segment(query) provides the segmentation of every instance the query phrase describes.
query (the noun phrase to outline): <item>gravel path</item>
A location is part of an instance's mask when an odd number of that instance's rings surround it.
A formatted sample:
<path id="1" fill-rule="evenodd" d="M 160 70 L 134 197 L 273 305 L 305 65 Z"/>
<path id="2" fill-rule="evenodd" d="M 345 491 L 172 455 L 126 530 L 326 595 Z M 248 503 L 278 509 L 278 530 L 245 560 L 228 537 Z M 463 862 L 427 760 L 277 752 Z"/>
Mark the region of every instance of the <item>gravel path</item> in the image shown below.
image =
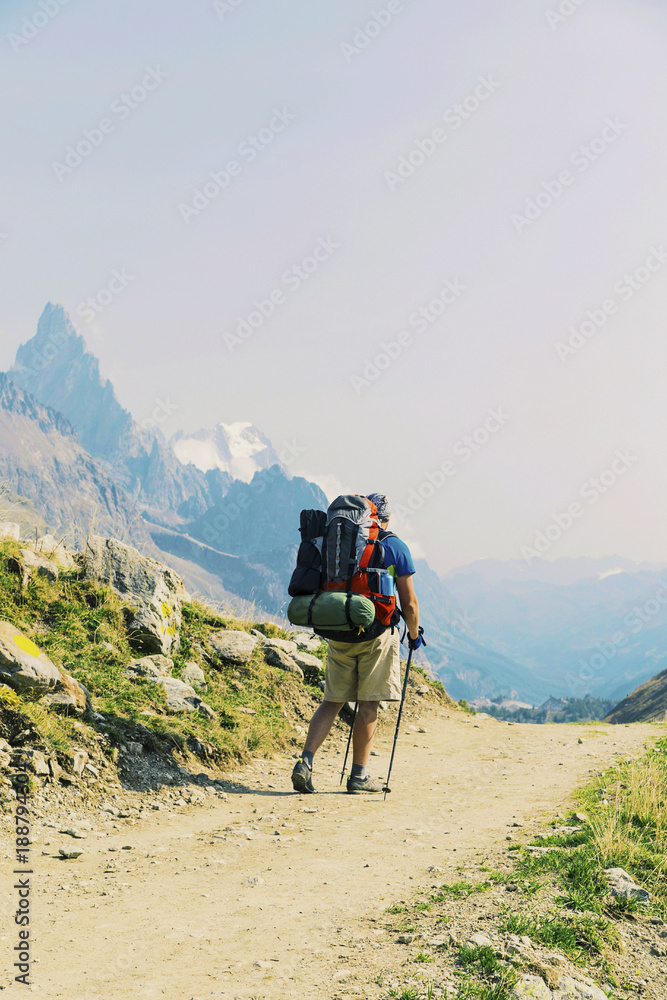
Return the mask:
<path id="1" fill-rule="evenodd" d="M 341 727 L 316 759 L 316 795 L 298 796 L 290 788 L 291 758 L 256 763 L 228 777 L 237 784 L 226 802 L 208 794 L 204 806 L 163 809 L 133 823 L 98 812 L 85 839 L 76 840 L 38 822 L 34 828 L 32 941 L 34 946 L 33 990 L 40 998 L 76 1000 L 145 997 L 185 1000 L 211 998 L 279 1000 L 362 996 L 379 960 L 379 943 L 386 932 L 372 925 L 388 905 L 434 883 L 429 867 L 441 867 L 440 882 L 455 874 L 455 867 L 504 842 L 514 820 L 528 821 L 563 808 L 577 782 L 621 756 L 635 755 L 660 734 L 651 726 L 542 726 L 506 724 L 422 704 L 419 718 L 410 710 L 404 718 L 389 797 L 342 795 L 337 782 L 345 743 Z M 0 982 L 12 996 L 28 992 L 13 982 L 11 950 L 16 941 L 8 903 L 3 930 Z M 383 777 L 389 760 L 391 733 L 377 739 L 372 773 Z M 55 859 L 63 844 L 84 851 L 76 861 Z M 5 899 L 13 901 L 11 875 L 5 875 Z"/>

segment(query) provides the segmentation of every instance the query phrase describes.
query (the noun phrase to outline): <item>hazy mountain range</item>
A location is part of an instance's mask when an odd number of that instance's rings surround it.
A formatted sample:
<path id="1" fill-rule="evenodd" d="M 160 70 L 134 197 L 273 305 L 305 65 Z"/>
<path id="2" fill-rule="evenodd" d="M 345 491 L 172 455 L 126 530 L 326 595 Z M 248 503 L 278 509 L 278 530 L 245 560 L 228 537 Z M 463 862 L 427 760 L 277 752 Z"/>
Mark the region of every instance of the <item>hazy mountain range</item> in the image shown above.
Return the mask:
<path id="1" fill-rule="evenodd" d="M 118 537 L 173 564 L 191 587 L 210 600 L 254 601 L 259 613 L 283 614 L 298 542 L 299 511 L 305 507 L 327 508 L 327 499 L 319 486 L 288 474 L 263 432 L 248 423 L 230 422 L 189 434 L 179 433 L 168 442 L 151 420 L 139 425 L 117 400 L 112 384 L 101 376 L 98 362 L 61 307 L 48 304 L 39 322 L 36 335 L 18 349 L 14 366 L 0 377 L 0 478 L 21 516 L 4 515 L 0 495 L 0 519 L 23 519 L 30 528 L 44 520 L 51 529 L 80 544 L 89 529 Z M 625 559 L 522 562 L 483 560 L 440 577 L 422 560 L 414 579 L 428 640 L 427 659 L 454 698 L 502 695 L 540 704 L 549 696 L 593 694 L 619 698 L 661 669 L 667 635 L 667 619 L 660 598 L 662 564 L 638 566 Z"/>

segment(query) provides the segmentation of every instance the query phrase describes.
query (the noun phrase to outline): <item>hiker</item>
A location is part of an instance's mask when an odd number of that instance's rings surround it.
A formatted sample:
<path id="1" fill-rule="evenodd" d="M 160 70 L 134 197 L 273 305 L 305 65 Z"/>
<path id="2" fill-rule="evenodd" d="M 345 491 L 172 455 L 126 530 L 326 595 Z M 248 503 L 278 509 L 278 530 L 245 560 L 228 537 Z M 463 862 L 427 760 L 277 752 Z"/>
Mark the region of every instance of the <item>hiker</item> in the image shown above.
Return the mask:
<path id="1" fill-rule="evenodd" d="M 315 791 L 312 781 L 313 757 L 326 738 L 341 708 L 348 701 L 358 702 L 353 734 L 353 761 L 351 774 L 347 782 L 347 793 L 380 792 L 384 786 L 368 774 L 366 770 L 377 722 L 379 701 L 401 701 L 399 626 L 388 625 L 380 628 L 380 635 L 364 641 L 337 641 L 329 638 L 323 701 L 311 720 L 303 752 L 292 773 L 292 783 L 295 791 L 311 793 Z M 385 553 L 385 566 L 393 578 L 408 631 L 410 649 L 417 649 L 423 643 L 419 628 L 419 609 L 412 581 L 415 569 L 411 554 L 406 544 L 388 530 L 391 507 L 386 495 L 373 493 L 365 498 L 376 505 L 381 529 L 379 537 Z"/>

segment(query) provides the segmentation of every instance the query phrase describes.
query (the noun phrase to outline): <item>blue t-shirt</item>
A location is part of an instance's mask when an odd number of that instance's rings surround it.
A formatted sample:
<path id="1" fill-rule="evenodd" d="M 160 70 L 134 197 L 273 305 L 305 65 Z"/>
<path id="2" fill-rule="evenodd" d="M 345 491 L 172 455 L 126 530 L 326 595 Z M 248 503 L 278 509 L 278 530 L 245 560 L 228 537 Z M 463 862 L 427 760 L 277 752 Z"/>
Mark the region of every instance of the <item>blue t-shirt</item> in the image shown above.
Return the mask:
<path id="1" fill-rule="evenodd" d="M 385 551 L 385 567 L 395 579 L 402 576 L 411 575 L 416 572 L 414 564 L 409 548 L 401 539 L 394 535 L 381 540 Z"/>

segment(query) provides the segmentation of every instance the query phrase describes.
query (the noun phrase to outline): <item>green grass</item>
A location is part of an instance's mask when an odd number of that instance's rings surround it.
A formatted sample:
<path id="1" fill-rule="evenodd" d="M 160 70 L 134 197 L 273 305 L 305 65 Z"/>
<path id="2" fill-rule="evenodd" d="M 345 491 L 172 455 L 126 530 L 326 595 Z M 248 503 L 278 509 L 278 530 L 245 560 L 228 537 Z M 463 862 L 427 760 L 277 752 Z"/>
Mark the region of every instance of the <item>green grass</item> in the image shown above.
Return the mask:
<path id="1" fill-rule="evenodd" d="M 115 742 L 128 737 L 131 730 L 140 731 L 142 744 L 149 749 L 189 751 L 216 762 L 248 759 L 250 755 L 268 755 L 289 745 L 293 736 L 284 713 L 298 698 L 304 699 L 303 685 L 284 672 L 267 666 L 258 648 L 248 665 L 212 667 L 199 652 L 210 633 L 225 627 L 250 631 L 253 626 L 268 635 L 286 637 L 286 633 L 273 623 L 242 622 L 219 615 L 197 602 L 183 604 L 180 648 L 171 657 L 174 662 L 173 677 L 179 677 L 188 660 L 197 662 L 204 670 L 209 688 L 203 698 L 217 714 L 214 721 L 194 713 L 168 714 L 164 689 L 147 681 L 131 681 L 123 675 L 123 667 L 143 654 L 127 633 L 128 607 L 110 588 L 82 580 L 78 571 L 62 572 L 56 583 L 36 576 L 23 591 L 19 575 L 11 569 L 10 560 L 19 554 L 19 545 L 11 540 L 0 541 L 0 620 L 8 620 L 35 642 L 58 666 L 81 682 L 91 694 L 95 711 L 105 716 L 104 722 L 86 719 L 83 724 L 103 731 Z M 15 695 L 6 687 L 0 695 L 0 712 L 18 712 L 33 723 L 46 743 L 63 754 L 82 731 L 73 728 L 73 720 L 42 707 L 37 700 Z M 238 712 L 241 707 L 255 709 L 255 715 Z"/>
<path id="2" fill-rule="evenodd" d="M 645 755 L 635 760 L 615 765 L 578 792 L 578 800 L 589 819 L 577 832 L 567 835 L 555 834 L 534 842 L 535 846 L 554 848 L 546 854 L 535 856 L 523 851 L 516 861 L 516 876 L 532 881 L 547 880 L 562 890 L 561 903 L 565 908 L 575 911 L 588 911 L 620 917 L 636 913 L 643 906 L 633 900 L 611 900 L 604 870 L 611 867 L 623 867 L 651 896 L 650 910 L 664 917 L 667 913 L 667 738 L 663 738 Z"/>
<path id="3" fill-rule="evenodd" d="M 619 938 L 613 924 L 601 917 L 577 916 L 568 914 L 564 917 L 557 913 L 548 917 L 542 916 L 534 917 L 515 912 L 506 914 L 500 921 L 500 928 L 502 932 L 521 936 L 526 935 L 533 941 L 551 948 L 558 948 L 577 964 L 584 964 L 590 955 L 602 955 L 607 945 L 618 950 Z"/>

